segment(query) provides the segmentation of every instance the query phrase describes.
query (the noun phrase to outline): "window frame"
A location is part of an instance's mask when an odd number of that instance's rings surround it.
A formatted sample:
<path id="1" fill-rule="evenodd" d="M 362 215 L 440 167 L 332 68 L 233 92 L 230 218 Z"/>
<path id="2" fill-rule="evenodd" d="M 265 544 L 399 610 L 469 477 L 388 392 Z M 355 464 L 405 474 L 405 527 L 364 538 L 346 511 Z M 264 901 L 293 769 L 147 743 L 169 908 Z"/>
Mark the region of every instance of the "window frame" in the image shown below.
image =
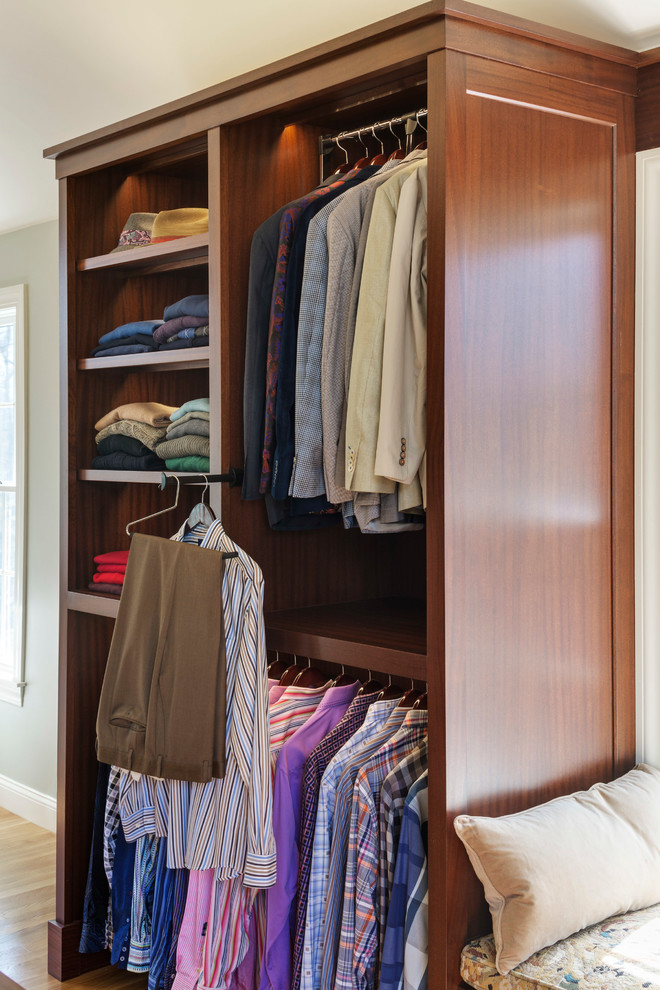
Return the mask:
<path id="1" fill-rule="evenodd" d="M 7 673 L 0 670 L 0 700 L 18 706 L 23 706 L 25 685 L 26 552 L 27 464 L 27 351 L 26 345 L 27 323 L 27 287 L 24 283 L 0 288 L 0 310 L 14 307 L 16 314 L 16 323 L 15 442 L 16 469 L 14 486 L 3 486 L 0 481 L 0 490 L 16 491 L 15 570 L 15 644 L 13 670 Z"/>

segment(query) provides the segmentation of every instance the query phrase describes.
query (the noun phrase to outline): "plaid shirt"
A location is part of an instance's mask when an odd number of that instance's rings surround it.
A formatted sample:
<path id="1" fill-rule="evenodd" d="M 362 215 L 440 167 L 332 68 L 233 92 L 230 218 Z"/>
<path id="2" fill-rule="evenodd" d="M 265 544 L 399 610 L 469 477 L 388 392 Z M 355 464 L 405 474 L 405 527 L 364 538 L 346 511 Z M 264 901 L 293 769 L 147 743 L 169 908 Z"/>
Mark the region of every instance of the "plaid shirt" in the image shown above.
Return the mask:
<path id="1" fill-rule="evenodd" d="M 418 747 L 403 760 L 388 774 L 383 783 L 380 794 L 379 829 L 378 914 L 379 940 L 378 965 L 382 954 L 382 946 L 387 918 L 387 912 L 390 898 L 404 806 L 406 798 L 412 786 L 428 768 L 428 741 L 425 737 Z"/>
<path id="2" fill-rule="evenodd" d="M 412 787 L 405 803 L 392 892 L 384 941 L 379 990 L 427 990 L 428 980 L 428 865 L 427 861 L 428 827 L 428 770 Z"/>
<path id="3" fill-rule="evenodd" d="M 299 990 L 300 986 L 305 934 L 305 924 L 315 828 L 321 779 L 330 761 L 358 730 L 363 723 L 369 708 L 376 697 L 376 693 L 355 696 L 344 716 L 333 730 L 319 743 L 306 760 L 303 773 L 303 801 L 301 817 L 299 843 L 299 861 L 297 891 L 297 906 L 294 945 L 292 983 L 292 990 Z"/>
<path id="4" fill-rule="evenodd" d="M 377 734 L 370 734 L 365 745 L 357 751 L 351 759 L 338 785 L 329 870 L 330 876 L 325 907 L 323 957 L 321 984 L 323 990 L 335 990 L 335 976 L 337 967 L 344 900 L 345 879 L 347 875 L 347 860 L 354 786 L 358 774 L 362 768 L 378 750 L 394 736 L 409 711 L 398 706 L 398 702 L 395 698 L 390 717 Z"/>
<path id="5" fill-rule="evenodd" d="M 386 701 L 375 701 L 368 710 L 363 724 L 329 763 L 321 781 L 311 863 L 301 977 L 301 990 L 318 990 L 321 984 L 324 955 L 326 908 L 330 883 L 330 864 L 339 786 L 345 770 L 358 750 L 362 750 L 389 720 L 397 704 L 396 700 Z M 340 905 L 343 894 L 343 872 L 344 858 L 333 876 L 333 886 L 337 888 Z M 392 727 L 387 729 L 387 736 L 392 735 L 400 722 L 396 719 Z M 348 820 L 344 828 L 347 842 Z"/>
<path id="6" fill-rule="evenodd" d="M 391 739 L 377 751 L 358 773 L 354 787 L 345 880 L 343 909 L 335 985 L 336 990 L 373 990 L 376 980 L 376 965 L 379 940 L 376 910 L 379 851 L 378 833 L 380 789 L 387 774 L 417 747 L 427 730 L 428 715 L 425 710 L 407 709 L 401 727 Z"/>

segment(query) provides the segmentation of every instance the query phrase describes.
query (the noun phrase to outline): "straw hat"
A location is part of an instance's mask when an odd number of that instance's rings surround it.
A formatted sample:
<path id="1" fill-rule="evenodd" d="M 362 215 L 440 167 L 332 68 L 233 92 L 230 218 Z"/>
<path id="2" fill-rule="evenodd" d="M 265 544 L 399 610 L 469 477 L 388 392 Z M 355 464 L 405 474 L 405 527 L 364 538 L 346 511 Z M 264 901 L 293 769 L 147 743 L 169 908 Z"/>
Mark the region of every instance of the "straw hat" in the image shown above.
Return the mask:
<path id="1" fill-rule="evenodd" d="M 180 208 L 172 210 L 162 211 L 158 213 L 154 221 L 151 236 L 151 243 L 157 243 L 168 240 L 208 232 L 208 208 Z"/>
<path id="2" fill-rule="evenodd" d="M 113 248 L 111 252 L 112 253 L 150 244 L 151 242 L 151 231 L 157 214 L 153 213 L 132 213 L 127 220 L 121 233 L 117 247 Z"/>

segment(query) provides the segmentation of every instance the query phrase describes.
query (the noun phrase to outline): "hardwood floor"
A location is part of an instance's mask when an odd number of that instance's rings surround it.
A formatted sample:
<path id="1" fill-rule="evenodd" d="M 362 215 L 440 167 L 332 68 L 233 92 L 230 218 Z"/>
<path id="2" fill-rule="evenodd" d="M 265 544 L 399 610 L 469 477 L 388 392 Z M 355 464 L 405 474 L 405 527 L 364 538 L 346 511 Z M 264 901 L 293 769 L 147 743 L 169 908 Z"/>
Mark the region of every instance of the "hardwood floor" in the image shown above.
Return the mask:
<path id="1" fill-rule="evenodd" d="M 0 808 L 0 990 L 59 990 L 63 985 L 47 974 L 47 923 L 55 914 L 55 835 Z M 146 990 L 147 976 L 127 973 L 108 967 L 70 980 L 66 984 L 67 990 L 82 988 L 98 990 Z"/>

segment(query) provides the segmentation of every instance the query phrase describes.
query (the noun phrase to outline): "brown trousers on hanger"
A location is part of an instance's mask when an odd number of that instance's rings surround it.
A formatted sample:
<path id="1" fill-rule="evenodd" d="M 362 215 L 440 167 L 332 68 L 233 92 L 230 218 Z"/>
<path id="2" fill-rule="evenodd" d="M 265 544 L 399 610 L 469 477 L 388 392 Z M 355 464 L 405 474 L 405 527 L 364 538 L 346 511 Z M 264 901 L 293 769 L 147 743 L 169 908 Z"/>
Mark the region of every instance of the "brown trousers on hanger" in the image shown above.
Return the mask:
<path id="1" fill-rule="evenodd" d="M 158 777 L 204 782 L 224 775 L 226 662 L 224 642 L 222 599 L 223 557 L 219 551 L 137 533 L 132 538 L 126 573 L 101 693 L 97 721 L 97 754 L 99 761 Z"/>

